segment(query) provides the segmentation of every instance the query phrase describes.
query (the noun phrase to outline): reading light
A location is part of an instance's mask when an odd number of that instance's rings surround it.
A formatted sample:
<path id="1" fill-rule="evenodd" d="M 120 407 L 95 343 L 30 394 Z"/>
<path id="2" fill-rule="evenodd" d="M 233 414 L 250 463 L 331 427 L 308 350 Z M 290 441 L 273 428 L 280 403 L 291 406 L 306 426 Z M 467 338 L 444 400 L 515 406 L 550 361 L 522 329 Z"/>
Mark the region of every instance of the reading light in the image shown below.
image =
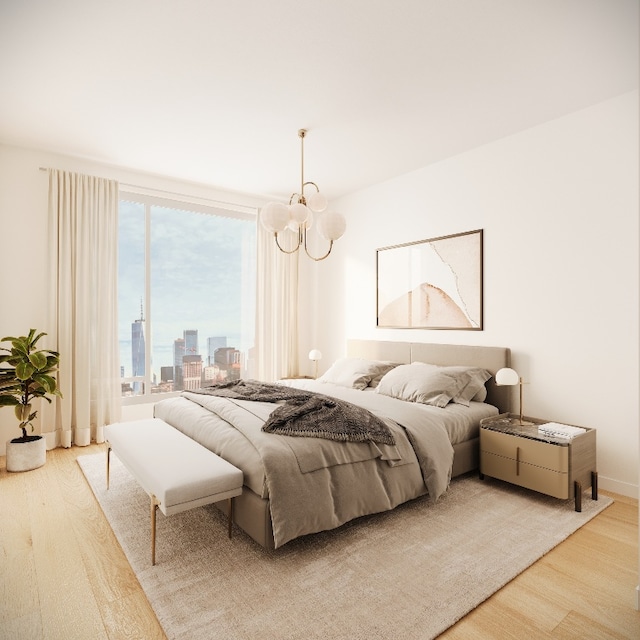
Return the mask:
<path id="1" fill-rule="evenodd" d="M 319 350 L 315 349 L 313 349 L 309 352 L 308 356 L 310 360 L 314 361 L 315 365 L 315 374 L 314 376 L 317 380 L 318 374 L 318 361 L 322 359 L 322 354 Z"/>
<path id="2" fill-rule="evenodd" d="M 498 370 L 495 376 L 495 381 L 496 385 L 505 386 L 510 386 L 519 385 L 519 398 L 520 402 L 519 413 L 519 424 L 522 426 L 534 424 L 527 421 L 523 421 L 523 380 L 514 369 L 508 368 L 503 368 Z"/>
<path id="3" fill-rule="evenodd" d="M 295 253 L 303 245 L 308 257 L 316 261 L 324 260 L 330 254 L 334 241 L 339 239 L 344 233 L 346 229 L 346 221 L 341 214 L 333 212 L 326 212 L 328 201 L 314 182 L 304 180 L 304 140 L 307 130 L 299 129 L 298 134 L 301 140 L 301 182 L 300 191 L 291 195 L 288 206 L 282 203 L 274 202 L 267 203 L 260 211 L 260 220 L 264 228 L 273 234 L 277 247 L 284 253 L 290 254 Z M 311 256 L 307 247 L 307 230 L 313 225 L 313 213 L 320 214 L 317 220 L 317 229 L 319 234 L 329 241 L 329 247 L 325 255 L 318 257 Z M 297 234 L 297 244 L 292 250 L 285 250 L 280 244 L 278 234 L 288 228 Z M 316 190 L 306 197 L 305 192 L 305 187 L 312 187 Z"/>

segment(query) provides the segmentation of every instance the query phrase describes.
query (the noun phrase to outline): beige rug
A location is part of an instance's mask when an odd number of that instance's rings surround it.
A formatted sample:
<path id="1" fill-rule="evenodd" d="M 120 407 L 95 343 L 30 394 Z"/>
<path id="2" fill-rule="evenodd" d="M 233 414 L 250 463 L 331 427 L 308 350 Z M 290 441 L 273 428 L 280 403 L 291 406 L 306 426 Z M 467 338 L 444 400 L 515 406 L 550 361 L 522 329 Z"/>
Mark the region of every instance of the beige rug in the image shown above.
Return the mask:
<path id="1" fill-rule="evenodd" d="M 398 638 L 427 639 L 436 637 L 611 503 L 611 499 L 603 496 L 596 502 L 585 492 L 582 513 L 574 512 L 572 501 L 560 501 L 492 480 L 480 481 L 474 474 L 453 481 L 449 490 L 435 505 L 423 498 L 384 514 L 363 518 L 335 530 L 295 540 L 274 552 L 266 552 L 236 527 L 232 540 L 227 537 L 226 520 L 215 507 L 204 507 L 169 517 L 157 514 L 157 566 L 150 566 L 149 498 L 114 456 L 110 491 L 105 490 L 105 456 L 99 453 L 77 459 L 165 631 L 170 640 L 327 639 L 368 640 Z"/>

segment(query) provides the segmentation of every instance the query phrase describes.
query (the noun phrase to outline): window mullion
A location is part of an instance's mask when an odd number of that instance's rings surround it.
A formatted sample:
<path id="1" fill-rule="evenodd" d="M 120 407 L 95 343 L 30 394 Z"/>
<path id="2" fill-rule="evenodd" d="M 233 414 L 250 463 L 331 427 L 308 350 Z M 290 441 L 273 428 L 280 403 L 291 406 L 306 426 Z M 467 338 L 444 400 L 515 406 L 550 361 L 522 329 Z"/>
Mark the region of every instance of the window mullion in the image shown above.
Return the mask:
<path id="1" fill-rule="evenodd" d="M 144 324 L 145 334 L 145 373 L 144 396 L 151 396 L 152 383 L 151 374 L 151 362 L 152 344 L 151 328 L 152 324 L 151 319 L 151 218 L 151 205 L 145 202 L 145 289 L 145 299 L 146 319 Z"/>

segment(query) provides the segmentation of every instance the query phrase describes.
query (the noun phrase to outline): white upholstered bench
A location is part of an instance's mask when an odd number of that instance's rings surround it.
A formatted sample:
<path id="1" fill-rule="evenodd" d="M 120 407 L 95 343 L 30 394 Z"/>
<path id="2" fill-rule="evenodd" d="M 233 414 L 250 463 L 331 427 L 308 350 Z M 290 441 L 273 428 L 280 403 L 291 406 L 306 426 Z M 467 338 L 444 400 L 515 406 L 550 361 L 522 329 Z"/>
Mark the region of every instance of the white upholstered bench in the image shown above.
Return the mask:
<path id="1" fill-rule="evenodd" d="M 129 422 L 112 424 L 105 427 L 105 437 L 107 444 L 107 490 L 109 486 L 110 454 L 112 450 L 151 498 L 151 560 L 155 566 L 156 512 L 158 507 L 167 516 L 193 508 L 228 499 L 228 536 L 232 536 L 233 510 L 233 498 L 242 493 L 243 472 L 162 420 L 155 418 Z"/>

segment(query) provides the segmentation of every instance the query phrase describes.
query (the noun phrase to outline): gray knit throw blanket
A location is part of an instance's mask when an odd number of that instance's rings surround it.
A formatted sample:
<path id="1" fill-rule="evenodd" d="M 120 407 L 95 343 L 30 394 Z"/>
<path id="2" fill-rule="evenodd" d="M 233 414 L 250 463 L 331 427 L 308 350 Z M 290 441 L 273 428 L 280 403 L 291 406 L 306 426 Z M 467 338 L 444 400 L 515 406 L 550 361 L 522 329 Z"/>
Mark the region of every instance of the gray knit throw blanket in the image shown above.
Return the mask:
<path id="1" fill-rule="evenodd" d="M 234 399 L 269 402 L 285 402 L 273 411 L 261 429 L 265 432 L 291 436 L 316 437 L 339 441 L 362 442 L 370 441 L 383 444 L 395 445 L 394 437 L 385 423 L 366 409 L 354 405 L 325 395 L 282 385 L 265 383 L 252 380 L 238 380 L 200 389 L 194 392 Z"/>

